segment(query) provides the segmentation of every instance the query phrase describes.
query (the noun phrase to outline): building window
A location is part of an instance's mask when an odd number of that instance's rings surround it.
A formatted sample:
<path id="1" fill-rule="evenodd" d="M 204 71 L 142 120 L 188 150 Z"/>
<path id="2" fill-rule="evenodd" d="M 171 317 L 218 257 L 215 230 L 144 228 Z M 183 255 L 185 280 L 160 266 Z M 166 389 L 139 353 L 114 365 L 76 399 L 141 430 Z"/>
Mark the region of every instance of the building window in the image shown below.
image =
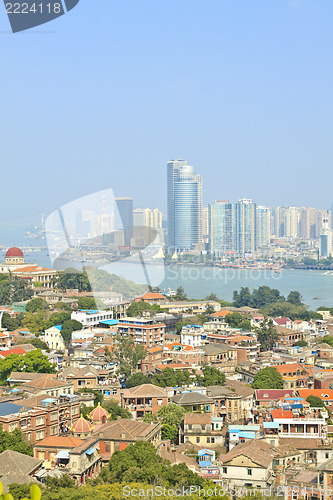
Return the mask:
<path id="1" fill-rule="evenodd" d="M 223 474 L 227 474 L 227 467 L 222 467 L 222 472 Z"/>
<path id="2" fill-rule="evenodd" d="M 105 445 L 105 450 L 106 452 L 110 452 L 110 442 L 106 442 Z"/>
<path id="3" fill-rule="evenodd" d="M 196 437 L 196 443 L 200 443 L 200 437 Z"/>
<path id="4" fill-rule="evenodd" d="M 247 475 L 252 475 L 252 469 L 247 469 Z"/>

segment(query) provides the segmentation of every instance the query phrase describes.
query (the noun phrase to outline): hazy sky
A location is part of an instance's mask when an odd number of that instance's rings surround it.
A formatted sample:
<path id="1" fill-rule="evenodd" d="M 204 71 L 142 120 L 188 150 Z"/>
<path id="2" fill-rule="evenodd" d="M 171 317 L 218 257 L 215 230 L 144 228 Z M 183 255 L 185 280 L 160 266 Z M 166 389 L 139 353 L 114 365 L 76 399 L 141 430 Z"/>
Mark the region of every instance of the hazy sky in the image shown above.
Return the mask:
<path id="1" fill-rule="evenodd" d="M 157 206 L 164 210 L 166 205 L 166 161 L 176 158 L 186 158 L 203 177 L 204 204 L 219 199 L 237 200 L 242 197 L 252 197 L 257 203 L 272 206 L 282 204 L 327 207 L 332 203 L 333 125 L 333 0 L 166 0 L 80 0 L 79 5 L 68 14 L 37 29 L 11 35 L 4 7 L 0 8 L 1 86 L 1 216 L 6 220 L 26 218 L 43 212 L 47 214 L 62 204 L 95 191 L 111 187 L 117 196 L 134 196 L 135 206 Z"/>

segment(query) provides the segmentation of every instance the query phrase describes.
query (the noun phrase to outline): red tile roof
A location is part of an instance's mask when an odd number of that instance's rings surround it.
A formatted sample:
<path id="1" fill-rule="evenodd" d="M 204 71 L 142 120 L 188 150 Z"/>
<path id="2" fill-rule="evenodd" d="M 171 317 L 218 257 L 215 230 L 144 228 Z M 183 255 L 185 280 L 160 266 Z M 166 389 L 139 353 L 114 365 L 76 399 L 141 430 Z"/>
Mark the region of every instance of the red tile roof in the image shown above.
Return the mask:
<path id="1" fill-rule="evenodd" d="M 306 400 L 309 396 L 313 396 L 318 397 L 324 401 L 333 401 L 333 390 L 331 389 L 298 389 L 299 396 Z"/>
<path id="2" fill-rule="evenodd" d="M 271 413 L 273 420 L 282 418 L 291 419 L 293 418 L 293 414 L 292 410 L 284 410 L 280 408 L 279 408 L 271 411 Z"/>
<path id="3" fill-rule="evenodd" d="M 6 350 L 0 351 L 0 357 L 7 357 L 11 355 L 12 354 L 25 355 L 26 353 L 27 352 L 20 348 L 15 348 L 17 349 Z"/>

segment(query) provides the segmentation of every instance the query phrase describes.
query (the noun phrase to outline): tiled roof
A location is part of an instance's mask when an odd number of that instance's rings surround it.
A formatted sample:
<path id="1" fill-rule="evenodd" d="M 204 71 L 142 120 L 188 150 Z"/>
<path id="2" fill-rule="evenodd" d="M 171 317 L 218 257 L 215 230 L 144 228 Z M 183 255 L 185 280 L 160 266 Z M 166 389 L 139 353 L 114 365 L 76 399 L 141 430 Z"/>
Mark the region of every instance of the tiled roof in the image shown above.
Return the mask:
<path id="1" fill-rule="evenodd" d="M 244 455 L 255 463 L 262 467 L 267 468 L 271 463 L 273 458 L 278 452 L 270 445 L 264 441 L 255 439 L 236 446 L 230 451 L 225 455 L 220 455 L 219 460 L 224 464 L 226 464 L 235 458 Z"/>
<path id="2" fill-rule="evenodd" d="M 218 311 L 212 314 L 213 317 L 226 317 L 228 314 L 232 314 L 232 311 L 228 310 L 220 310 L 222 311 Z"/>
<path id="3" fill-rule="evenodd" d="M 37 389 L 49 389 L 61 387 L 67 387 L 69 383 L 64 383 L 56 379 L 50 378 L 44 376 L 40 377 L 40 378 L 26 382 L 20 386 L 24 389 L 30 389 L 28 388 Z"/>
<path id="4" fill-rule="evenodd" d="M 179 394 L 172 397 L 171 399 L 174 403 L 182 405 L 203 404 L 214 404 L 214 400 L 198 392 L 188 392 L 180 394 Z"/>
<path id="5" fill-rule="evenodd" d="M 51 436 L 43 439 L 37 442 L 35 446 L 39 447 L 43 447 L 60 448 L 60 449 L 67 448 L 73 448 L 77 447 L 83 443 L 84 443 L 84 440 L 70 436 Z"/>
<path id="6" fill-rule="evenodd" d="M 141 396 L 150 397 L 167 397 L 167 393 L 161 388 L 152 384 L 144 384 L 128 389 L 124 389 L 123 393 L 125 397 L 137 397 Z"/>
<path id="7" fill-rule="evenodd" d="M 98 434 L 103 434 L 103 439 L 118 440 L 128 440 L 130 441 L 138 439 L 142 439 L 149 435 L 154 429 L 157 429 L 160 424 L 149 424 L 144 422 L 121 418 L 115 421 L 109 421 L 103 425 L 98 429 Z"/>
<path id="8" fill-rule="evenodd" d="M 309 396 L 314 396 L 318 397 L 324 401 L 332 401 L 333 399 L 333 390 L 331 389 L 298 389 L 299 396 L 306 400 Z"/>
<path id="9" fill-rule="evenodd" d="M 53 270 L 48 268 L 46 268 L 36 265 L 33 265 L 29 266 L 25 266 L 11 271 L 14 273 L 17 272 L 21 273 L 42 272 L 49 271 L 53 272 Z"/>
<path id="10" fill-rule="evenodd" d="M 210 413 L 204 413 L 200 414 L 196 413 L 185 413 L 184 418 L 184 424 L 192 425 L 193 424 L 205 425 L 206 424 L 211 424 L 211 420 L 212 416 Z"/>
<path id="11" fill-rule="evenodd" d="M 5 358 L 11 355 L 12 354 L 24 355 L 27 353 L 21 348 L 14 348 L 16 349 L 4 350 L 0 351 L 0 357 L 4 357 Z"/>
<path id="12" fill-rule="evenodd" d="M 154 299 L 161 299 L 165 300 L 166 298 L 165 296 L 159 293 L 147 292 L 149 293 L 144 294 L 141 298 L 145 300 Z"/>
<path id="13" fill-rule="evenodd" d="M 258 389 L 256 390 L 255 391 L 255 399 L 258 401 L 277 401 L 282 397 L 291 397 L 295 396 L 295 392 L 293 390 L 289 389 Z"/>
<path id="14" fill-rule="evenodd" d="M 10 450 L 5 450 L 0 455 L 0 467 L 1 475 L 5 476 L 8 473 L 15 473 L 27 475 L 31 474 L 42 462 L 42 461 L 18 452 Z"/>
<path id="15" fill-rule="evenodd" d="M 273 420 L 276 419 L 293 419 L 293 414 L 292 410 L 284 410 L 281 408 L 277 408 L 279 409 L 273 409 L 271 412 L 271 413 Z"/>

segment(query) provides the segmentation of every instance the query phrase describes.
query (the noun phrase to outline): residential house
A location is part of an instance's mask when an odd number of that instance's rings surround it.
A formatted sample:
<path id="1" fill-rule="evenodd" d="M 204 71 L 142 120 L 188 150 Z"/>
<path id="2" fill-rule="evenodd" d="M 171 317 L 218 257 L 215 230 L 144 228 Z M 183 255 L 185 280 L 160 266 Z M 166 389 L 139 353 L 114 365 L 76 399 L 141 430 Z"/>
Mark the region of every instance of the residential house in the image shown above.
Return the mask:
<path id="1" fill-rule="evenodd" d="M 223 386 L 216 385 L 214 386 L 208 386 L 206 389 L 206 395 L 214 400 L 215 406 L 215 414 L 218 416 L 223 418 L 224 422 L 235 422 L 239 421 L 243 419 L 242 404 L 242 396 L 231 390 Z"/>
<path id="2" fill-rule="evenodd" d="M 287 364 L 273 365 L 271 366 L 276 369 L 281 375 L 283 379 L 284 383 L 284 388 L 289 390 L 294 390 L 302 388 L 308 388 L 312 387 L 313 383 L 313 376 L 311 371 L 308 367 L 303 366 L 299 363 L 285 363 Z"/>
<path id="3" fill-rule="evenodd" d="M 32 444 L 46 437 L 52 436 L 56 436 L 67 431 L 69 427 L 78 420 L 80 413 L 80 404 L 77 396 L 68 395 L 57 398 L 51 398 L 44 394 L 43 395 L 26 399 L 15 400 L 15 403 L 10 402 L 0 403 L 0 423 L 4 431 L 12 432 L 16 429 L 21 430 L 26 441 Z"/>
<path id="4" fill-rule="evenodd" d="M 278 346 L 291 346 L 296 342 L 302 340 L 304 340 L 304 335 L 302 331 L 296 331 L 291 328 L 279 325 L 278 324 L 275 328 L 278 335 L 278 340 L 277 342 Z"/>
<path id="5" fill-rule="evenodd" d="M 10 485 L 14 483 L 19 484 L 26 484 L 35 483 L 39 482 L 35 479 L 35 475 L 41 467 L 43 461 L 15 451 L 9 450 L 4 450 L 0 455 L 0 481 L 2 484 L 4 494 L 8 493 Z"/>
<path id="6" fill-rule="evenodd" d="M 126 317 L 121 319 L 117 326 L 118 334 L 127 336 L 125 335 L 131 336 L 136 344 L 141 344 L 147 347 L 151 347 L 161 345 L 164 343 L 165 329 L 166 327 L 164 323 L 155 323 L 153 319 L 149 318 L 138 318 Z"/>
<path id="7" fill-rule="evenodd" d="M 199 347 L 206 343 L 207 343 L 207 335 L 204 330 L 203 326 L 199 325 L 191 324 L 193 325 L 187 325 L 182 327 L 181 334 L 181 344 L 189 346 L 193 348 Z"/>
<path id="8" fill-rule="evenodd" d="M 213 417 L 211 413 L 186 413 L 181 423 L 179 433 L 179 443 L 190 443 L 201 446 L 212 445 L 224 445 L 225 438 L 222 432 L 223 420 L 217 417 Z"/>
<path id="9" fill-rule="evenodd" d="M 182 393 L 181 393 L 171 397 L 171 402 L 175 403 L 175 404 L 186 407 L 190 411 L 202 411 L 210 413 L 215 416 L 215 403 L 213 399 L 199 392 L 193 391 L 187 391 Z"/>
<path id="10" fill-rule="evenodd" d="M 325 440 L 327 437 L 327 422 L 328 414 L 321 408 L 309 408 L 308 410 L 302 409 L 295 411 L 291 409 L 285 410 L 282 408 L 271 410 L 272 422 L 279 422 L 279 434 L 280 438 L 319 438 Z"/>
<path id="11" fill-rule="evenodd" d="M 54 349 L 65 350 L 65 343 L 63 337 L 61 333 L 62 329 L 62 325 L 55 325 L 45 330 L 43 337 L 44 342 L 46 342 L 49 348 L 53 350 Z"/>
<path id="12" fill-rule="evenodd" d="M 233 347 L 227 345 L 214 343 L 210 343 L 202 346 L 204 353 L 204 364 L 209 366 L 213 366 L 220 369 L 226 373 L 234 373 L 237 365 L 237 349 Z"/>
<path id="13" fill-rule="evenodd" d="M 255 402 L 256 406 L 267 406 L 265 407 L 277 406 L 281 398 L 285 398 L 292 397 L 296 396 L 295 390 L 283 389 L 256 389 L 254 393 Z"/>
<path id="14" fill-rule="evenodd" d="M 128 389 L 123 389 L 120 394 L 121 406 L 131 412 L 135 419 L 142 417 L 147 413 L 155 414 L 160 409 L 168 404 L 168 398 L 165 390 L 152 384 L 144 384 Z"/>
<path id="15" fill-rule="evenodd" d="M 62 382 L 58 379 L 49 377 L 41 374 L 39 378 L 26 382 L 20 386 L 20 390 L 21 390 L 28 395 L 35 395 L 46 394 L 51 397 L 57 397 L 61 395 L 70 394 L 74 394 L 74 386 L 72 382 Z"/>
<path id="16" fill-rule="evenodd" d="M 146 441 L 152 443 L 158 451 L 160 449 L 161 441 L 161 422 L 149 424 L 144 422 L 120 418 L 119 419 L 114 421 L 109 421 L 95 430 L 92 434 L 99 438 L 99 448 L 102 462 L 107 463 L 110 459 L 113 453 L 118 450 L 124 450 L 131 444 L 133 444 L 138 441 Z"/>
<path id="17" fill-rule="evenodd" d="M 264 441 L 259 439 L 254 439 L 234 447 L 226 455 L 220 455 L 219 459 L 221 464 L 221 478 L 228 484 L 229 488 L 239 487 L 244 488 L 263 488 L 267 489 L 274 483 L 273 470 L 273 460 L 277 453 L 273 447 Z"/>
<path id="18" fill-rule="evenodd" d="M 257 439 L 261 437 L 261 426 L 258 424 L 249 424 L 245 425 L 228 425 L 228 435 L 227 439 L 229 452 L 234 446 L 241 444 L 250 440 Z"/>

